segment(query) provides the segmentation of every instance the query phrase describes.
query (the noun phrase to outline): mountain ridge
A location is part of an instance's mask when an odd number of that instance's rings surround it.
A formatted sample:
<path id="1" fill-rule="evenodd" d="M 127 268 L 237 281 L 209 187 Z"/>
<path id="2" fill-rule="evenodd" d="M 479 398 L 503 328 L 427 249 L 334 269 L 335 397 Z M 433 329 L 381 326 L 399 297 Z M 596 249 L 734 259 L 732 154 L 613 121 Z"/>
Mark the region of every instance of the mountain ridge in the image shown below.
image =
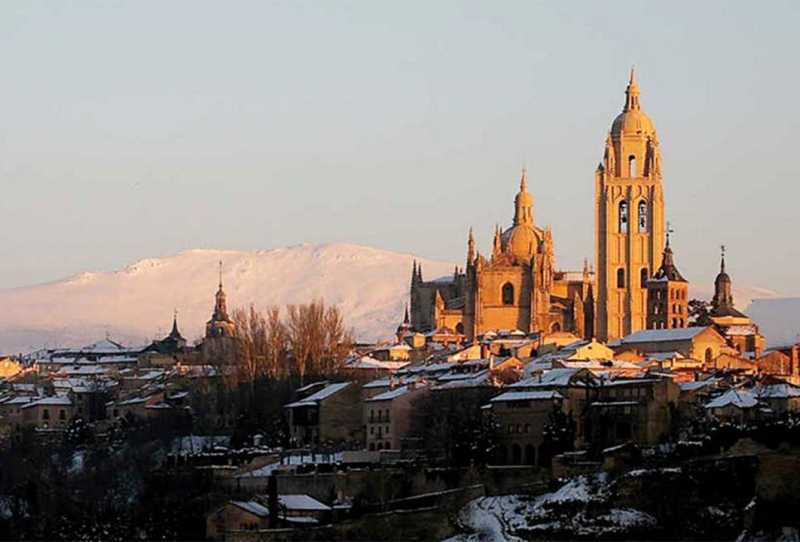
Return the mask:
<path id="1" fill-rule="evenodd" d="M 202 336 L 205 323 L 211 314 L 218 281 L 218 260 L 223 260 L 223 281 L 230 309 L 252 305 L 263 310 L 266 306 L 308 302 L 319 297 L 342 308 L 347 325 L 354 329 L 357 338 L 367 341 L 389 339 L 400 320 L 408 297 L 412 260 L 422 263 L 425 280 L 451 276 L 455 264 L 353 243 L 303 244 L 251 251 L 204 248 L 189 249 L 164 257 L 140 259 L 119 269 L 107 272 L 85 271 L 51 282 L 0 290 L 0 340 L 0 352 L 15 353 L 30 351 L 45 346 L 75 346 L 92 342 L 105 335 L 133 344 L 144 344 L 169 332 L 174 308 L 178 310 L 179 327 L 190 342 Z M 746 307 L 754 297 L 778 298 L 775 292 L 759 288 L 736 288 L 735 295 L 739 307 Z M 710 298 L 711 284 L 692 288 L 692 297 Z"/>

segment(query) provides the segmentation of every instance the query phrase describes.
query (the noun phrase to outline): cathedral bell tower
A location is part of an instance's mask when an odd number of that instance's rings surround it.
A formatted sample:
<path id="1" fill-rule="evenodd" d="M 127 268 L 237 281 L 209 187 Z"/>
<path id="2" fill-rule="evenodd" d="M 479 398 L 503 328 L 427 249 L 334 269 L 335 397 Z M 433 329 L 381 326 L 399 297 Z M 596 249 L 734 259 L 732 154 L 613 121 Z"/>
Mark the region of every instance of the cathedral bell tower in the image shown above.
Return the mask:
<path id="1" fill-rule="evenodd" d="M 659 143 L 654 124 L 641 108 L 639 90 L 632 69 L 623 110 L 615 119 L 606 140 L 604 156 L 595 173 L 595 210 L 597 289 L 595 326 L 597 337 L 601 340 L 614 339 L 645 328 L 647 315 L 647 282 L 660 265 L 664 244 L 664 207 L 661 176 L 661 156 Z"/>

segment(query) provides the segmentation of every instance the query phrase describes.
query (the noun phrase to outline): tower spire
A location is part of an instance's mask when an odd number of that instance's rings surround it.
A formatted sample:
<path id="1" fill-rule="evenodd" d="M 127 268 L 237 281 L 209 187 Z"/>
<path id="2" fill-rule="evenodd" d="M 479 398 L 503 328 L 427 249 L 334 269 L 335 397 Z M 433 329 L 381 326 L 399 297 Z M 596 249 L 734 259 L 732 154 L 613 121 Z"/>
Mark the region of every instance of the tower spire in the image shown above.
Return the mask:
<path id="1" fill-rule="evenodd" d="M 720 269 L 720 273 L 725 273 L 725 257 L 726 247 L 724 244 L 720 245 L 721 252 Z"/>
<path id="2" fill-rule="evenodd" d="M 514 225 L 525 224 L 533 225 L 533 216 L 532 212 L 533 198 L 528 192 L 527 169 L 523 167 L 520 182 L 520 189 L 515 198 L 515 206 Z"/>
<path id="3" fill-rule="evenodd" d="M 635 76 L 635 70 L 632 66 L 630 74 L 629 82 L 626 89 L 626 102 L 623 111 L 627 112 L 633 110 L 640 110 L 639 95 L 639 91 Z"/>
<path id="4" fill-rule="evenodd" d="M 475 243 L 472 226 L 469 228 L 468 239 L 467 264 L 468 268 L 474 261 L 475 257 Z"/>

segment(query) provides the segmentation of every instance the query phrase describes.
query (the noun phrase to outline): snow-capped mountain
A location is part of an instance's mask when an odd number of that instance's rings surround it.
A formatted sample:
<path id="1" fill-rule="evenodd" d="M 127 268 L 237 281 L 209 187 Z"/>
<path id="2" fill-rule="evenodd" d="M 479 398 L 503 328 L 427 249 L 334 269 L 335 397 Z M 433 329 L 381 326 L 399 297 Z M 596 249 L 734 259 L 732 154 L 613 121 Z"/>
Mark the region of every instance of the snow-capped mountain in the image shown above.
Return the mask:
<path id="1" fill-rule="evenodd" d="M 422 263 L 425 280 L 451 275 L 455 264 L 418 258 L 412 255 L 348 244 L 306 245 L 252 252 L 214 250 L 190 250 L 170 257 L 141 260 L 119 271 L 104 273 L 85 272 L 62 281 L 29 287 L 0 290 L 0 352 L 26 352 L 43 346 L 87 344 L 109 334 L 112 338 L 131 344 L 144 344 L 169 332 L 174 308 L 178 310 L 179 327 L 189 341 L 201 336 L 212 311 L 218 280 L 218 262 L 223 260 L 223 280 L 230 310 L 252 304 L 259 308 L 305 302 L 321 297 L 329 304 L 337 304 L 360 340 L 388 339 L 400 321 L 407 301 L 413 259 Z"/>
<path id="2" fill-rule="evenodd" d="M 255 304 L 256 308 L 305 302 L 321 297 L 342 309 L 347 323 L 361 340 L 389 339 L 401 318 L 408 295 L 412 260 L 421 261 L 425 280 L 452 275 L 454 263 L 416 258 L 412 255 L 349 244 L 304 245 L 254 252 L 215 250 L 192 250 L 163 258 L 141 260 L 119 271 L 98 273 L 86 272 L 64 280 L 35 286 L 0 290 L 0 353 L 28 352 L 44 346 L 75 346 L 91 343 L 106 335 L 129 344 L 144 344 L 169 332 L 173 309 L 177 309 L 180 329 L 190 341 L 202 336 L 205 323 L 211 315 L 218 278 L 218 261 L 223 260 L 223 280 L 230 309 Z M 774 292 L 755 288 L 739 288 L 734 290 L 737 307 L 746 308 L 754 298 L 778 298 Z M 692 297 L 710 298 L 713 292 L 709 284 L 691 288 Z M 770 312 L 758 315 L 757 322 L 767 331 L 772 330 Z M 782 337 L 768 335 L 768 342 L 781 341 Z"/>

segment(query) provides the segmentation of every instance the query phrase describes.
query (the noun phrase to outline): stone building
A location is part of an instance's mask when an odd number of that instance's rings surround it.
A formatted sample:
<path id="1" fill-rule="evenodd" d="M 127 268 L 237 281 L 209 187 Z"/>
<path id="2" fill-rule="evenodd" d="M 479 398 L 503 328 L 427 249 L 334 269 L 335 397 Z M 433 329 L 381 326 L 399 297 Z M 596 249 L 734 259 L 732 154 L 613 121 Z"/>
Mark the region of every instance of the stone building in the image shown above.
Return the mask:
<path id="1" fill-rule="evenodd" d="M 664 201 L 662 188 L 661 151 L 654 124 L 641 108 L 639 90 L 632 70 L 623 110 L 615 119 L 606 140 L 604 158 L 595 171 L 595 208 L 596 262 L 597 278 L 595 332 L 601 341 L 622 337 L 645 328 L 647 312 L 647 281 L 660 263 L 664 245 Z"/>
<path id="2" fill-rule="evenodd" d="M 293 443 L 300 446 L 316 446 L 334 443 L 343 444 L 361 442 L 363 429 L 362 420 L 360 387 L 353 382 L 343 382 L 337 383 L 319 382 L 301 388 L 296 392 L 302 395 L 300 399 L 285 406 L 288 417 L 291 438 Z"/>
<path id="3" fill-rule="evenodd" d="M 402 442 L 411 429 L 412 413 L 416 402 L 430 392 L 428 387 L 421 383 L 410 382 L 402 386 L 392 387 L 387 391 L 373 396 L 364 401 L 364 418 L 366 426 L 366 447 L 369 451 L 388 450 L 398 450 L 402 448 Z"/>
<path id="4" fill-rule="evenodd" d="M 219 283 L 218 291 L 215 295 L 215 304 L 211 319 L 207 322 L 205 338 L 208 339 L 224 337 L 235 337 L 236 333 L 236 328 L 235 324 L 229 316 L 227 310 L 227 306 L 226 295 L 223 289 L 222 276 L 222 262 L 220 262 Z"/>
<path id="5" fill-rule="evenodd" d="M 723 245 L 720 266 L 720 271 L 715 280 L 715 289 L 710 316 L 714 326 L 739 353 L 752 359 L 760 356 L 764 349 L 765 341 L 756 324 L 746 315 L 735 308 L 732 291 L 732 281 L 725 269 L 725 248 Z"/>
<path id="6" fill-rule="evenodd" d="M 617 353 L 633 350 L 644 354 L 678 352 L 684 356 L 690 358 L 710 364 L 722 354 L 732 352 L 725 339 L 713 326 L 704 327 L 703 326 L 683 328 L 642 330 L 609 343 Z"/>
<path id="7" fill-rule="evenodd" d="M 237 347 L 237 334 L 236 325 L 227 312 L 227 297 L 223 289 L 222 276 L 222 262 L 220 262 L 219 279 L 219 285 L 215 297 L 214 309 L 211 318 L 206 324 L 205 336 L 199 348 L 200 352 L 199 361 L 218 365 L 232 363 L 235 359 Z"/>
<path id="8" fill-rule="evenodd" d="M 636 378 L 605 381 L 593 390 L 597 397 L 589 405 L 586 427 L 590 442 L 598 448 L 602 448 L 632 441 L 644 446 L 654 446 L 667 437 L 672 429 L 673 411 L 677 408 L 681 389 L 671 378 Z"/>
<path id="9" fill-rule="evenodd" d="M 519 330 L 525 333 L 571 331 L 581 337 L 591 337 L 593 330 L 594 310 L 591 273 L 586 264 L 582 272 L 565 272 L 556 270 L 553 239 L 550 229 L 537 226 L 534 221 L 533 198 L 528 191 L 527 174 L 523 169 L 519 192 L 516 196 L 513 225 L 505 230 L 495 229 L 491 256 L 487 258 L 477 252 L 471 229 L 468 238 L 466 270 L 456 269 L 452 277 L 430 281 L 423 280 L 421 266 L 413 265 L 411 287 L 411 327 L 419 332 L 447 328 L 472 340 L 487 332 L 497 330 Z"/>
<path id="10" fill-rule="evenodd" d="M 662 258 L 662 264 L 650 280 L 646 281 L 647 293 L 647 329 L 666 329 L 687 327 L 688 321 L 688 283 L 679 272 L 674 262 L 674 256 L 670 245 L 668 232 L 667 239 Z"/>

